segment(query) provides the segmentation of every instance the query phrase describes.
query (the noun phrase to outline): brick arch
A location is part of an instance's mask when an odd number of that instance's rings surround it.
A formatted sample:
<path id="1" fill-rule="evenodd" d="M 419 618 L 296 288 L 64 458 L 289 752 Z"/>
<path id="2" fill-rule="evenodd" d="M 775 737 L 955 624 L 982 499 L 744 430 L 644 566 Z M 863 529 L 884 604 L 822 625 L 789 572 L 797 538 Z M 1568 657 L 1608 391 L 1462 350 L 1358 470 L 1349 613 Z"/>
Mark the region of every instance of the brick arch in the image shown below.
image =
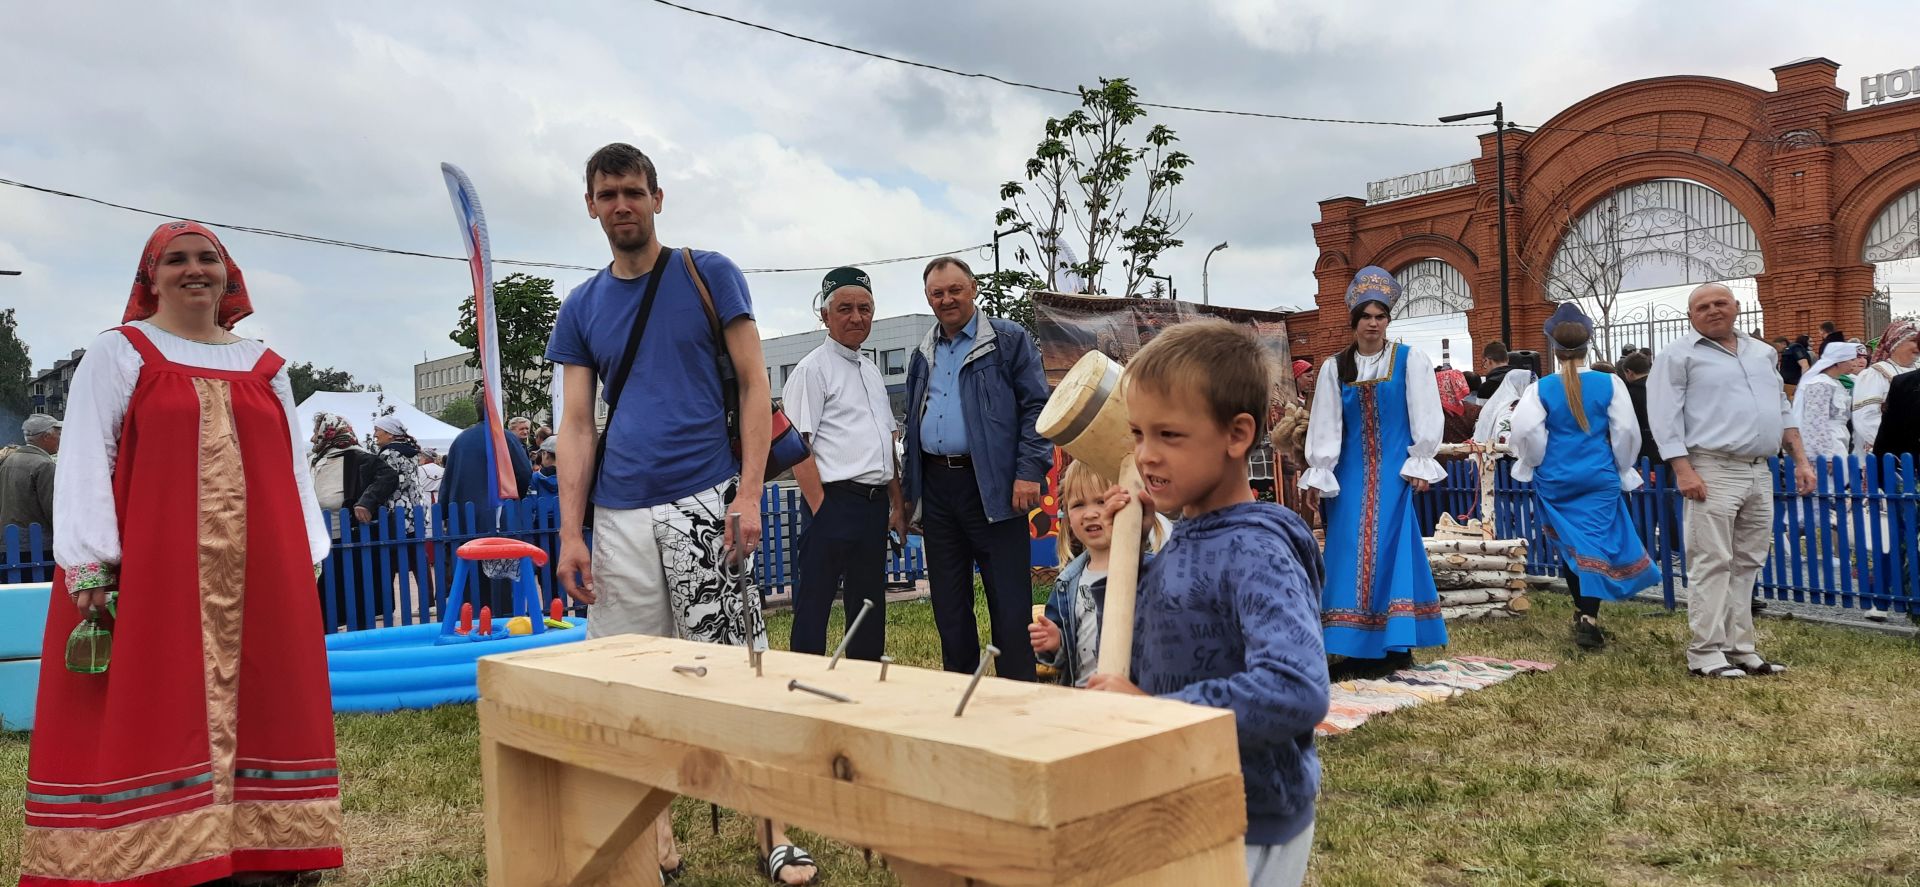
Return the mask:
<path id="1" fill-rule="evenodd" d="M 1861 256 L 1869 230 L 1882 211 L 1895 199 L 1920 185 L 1920 153 L 1911 153 L 1887 163 L 1865 178 L 1839 200 L 1840 211 L 1835 214 L 1837 261 L 1844 263 L 1863 262 Z"/>
<path id="2" fill-rule="evenodd" d="M 1496 239 L 1501 184 L 1516 198 L 1507 206 L 1511 267 L 1506 274 L 1513 336 L 1524 342 L 1552 308 L 1528 267 L 1538 269 L 1551 259 L 1567 212 L 1579 213 L 1616 187 L 1653 179 L 1680 178 L 1699 182 L 1724 196 L 1756 230 L 1766 268 L 1756 281 L 1767 329 L 1807 330 L 1827 318 L 1857 329 L 1874 269 L 1859 258 L 1866 231 L 1887 202 L 1920 181 L 1920 159 L 1903 140 L 1920 133 L 1920 99 L 1852 109 L 1839 83 L 1839 62 L 1813 57 L 1773 68 L 1771 89 L 1702 76 L 1661 77 L 1627 83 L 1594 94 L 1555 115 L 1535 131 L 1511 130 L 1504 139 L 1506 182 L 1495 182 L 1497 140 L 1491 131 L 1478 136 L 1474 184 L 1373 204 L 1350 196 L 1323 200 L 1313 234 L 1324 261 L 1316 266 L 1317 300 L 1328 314 L 1343 313 L 1342 299 L 1351 264 L 1369 256 L 1384 266 L 1420 253 L 1445 259 L 1468 276 L 1477 298 L 1468 325 L 1475 342 L 1499 337 L 1501 308 L 1491 296 L 1503 283 Z M 1331 336 L 1339 323 L 1301 317 L 1303 327 L 1318 326 L 1317 336 Z M 1423 232 L 1451 243 L 1412 240 L 1405 232 Z"/>
<path id="3" fill-rule="evenodd" d="M 1675 75 L 1631 81 L 1591 95 L 1556 114 L 1531 133 L 1526 147 L 1531 157 L 1536 150 L 1555 154 L 1572 141 L 1592 137 L 1591 131 L 1603 131 L 1638 117 L 1666 118 L 1660 122 L 1673 121 L 1676 116 L 1694 115 L 1724 121 L 1733 127 L 1751 132 L 1767 130 L 1766 102 L 1772 94 L 1757 87 L 1721 78 L 1692 75 Z M 1621 130 L 1620 140 L 1628 146 L 1646 139 L 1631 139 L 1624 134 L 1639 130 Z M 1614 139 L 1612 132 L 1601 137 Z"/>
<path id="4" fill-rule="evenodd" d="M 1366 265 L 1377 265 L 1397 274 L 1408 265 L 1423 259 L 1436 258 L 1445 262 L 1471 281 L 1478 272 L 1481 262 L 1472 250 L 1455 238 L 1431 234 L 1417 234 L 1400 239 L 1376 251 Z"/>

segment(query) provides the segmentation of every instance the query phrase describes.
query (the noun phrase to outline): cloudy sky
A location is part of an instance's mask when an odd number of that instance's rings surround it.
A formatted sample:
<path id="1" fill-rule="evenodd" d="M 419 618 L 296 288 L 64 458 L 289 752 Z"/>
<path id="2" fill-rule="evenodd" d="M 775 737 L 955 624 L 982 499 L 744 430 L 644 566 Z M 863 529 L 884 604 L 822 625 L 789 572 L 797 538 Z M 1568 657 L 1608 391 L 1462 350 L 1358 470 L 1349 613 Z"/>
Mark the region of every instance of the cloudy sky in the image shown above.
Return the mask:
<path id="1" fill-rule="evenodd" d="M 175 214 L 442 254 L 460 249 L 437 163 L 455 161 L 475 179 L 491 219 L 495 257 L 602 266 L 606 243 L 581 206 L 583 160 L 604 142 L 630 140 L 656 158 L 668 200 L 659 228 L 665 243 L 722 250 L 747 268 L 814 266 L 951 250 L 989 240 L 998 184 L 1019 176 L 1046 117 L 1070 110 L 1072 99 L 873 61 L 638 0 L 552 3 L 0 2 L 0 177 Z M 1692 72 L 1772 87 L 1771 66 L 1814 54 L 1841 61 L 1843 87 L 1862 75 L 1920 63 L 1900 4 L 1792 3 L 1392 3 L 1243 0 L 928 3 L 863 0 L 812 4 L 687 0 L 703 8 L 892 55 L 1063 88 L 1126 75 L 1150 101 L 1306 115 L 1420 122 L 1505 101 L 1512 120 L 1535 125 L 1582 97 L 1631 79 Z M 1173 127 L 1196 162 L 1175 198 L 1193 216 L 1182 247 L 1161 260 L 1185 297 L 1198 297 L 1204 252 L 1222 239 L 1233 245 L 1211 262 L 1215 302 L 1260 308 L 1311 303 L 1315 201 L 1363 192 L 1366 181 L 1467 160 L 1476 150 L 1473 130 L 1298 124 L 1165 111 L 1152 118 Z M 411 364 L 458 350 L 447 339 L 467 283 L 461 265 L 231 233 L 225 239 L 246 273 L 259 313 L 241 327 L 296 361 L 313 360 L 411 395 Z M 0 269 L 0 306 L 16 306 L 37 368 L 117 322 L 141 245 L 157 218 L 0 186 Z M 803 332 L 817 272 L 750 276 L 763 332 Z M 882 314 L 924 310 L 915 262 L 872 268 Z M 562 293 L 587 275 L 552 271 Z"/>

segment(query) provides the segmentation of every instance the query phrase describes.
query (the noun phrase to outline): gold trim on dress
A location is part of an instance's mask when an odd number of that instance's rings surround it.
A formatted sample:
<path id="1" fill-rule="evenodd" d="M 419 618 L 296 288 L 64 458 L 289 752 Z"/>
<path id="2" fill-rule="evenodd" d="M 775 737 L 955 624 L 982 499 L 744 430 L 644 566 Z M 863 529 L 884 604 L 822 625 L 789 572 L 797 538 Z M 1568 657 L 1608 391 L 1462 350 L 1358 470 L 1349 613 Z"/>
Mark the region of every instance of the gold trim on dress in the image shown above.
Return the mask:
<path id="1" fill-rule="evenodd" d="M 246 567 L 246 501 L 244 468 L 232 410 L 232 388 L 224 379 L 194 378 L 194 385 L 200 401 L 198 562 L 204 667 L 207 693 L 207 725 L 215 791 L 214 803 L 225 804 L 233 801 L 234 759 L 237 747 L 237 712 L 242 620 Z"/>
<path id="2" fill-rule="evenodd" d="M 21 869 L 23 875 L 114 883 L 228 855 L 238 850 L 282 851 L 339 848 L 343 823 L 339 800 L 332 798 L 291 801 L 246 802 L 206 807 L 108 830 L 31 827 L 24 829 Z"/>
<path id="3" fill-rule="evenodd" d="M 1397 343 L 1388 343 L 1386 347 L 1388 351 L 1388 359 L 1385 374 L 1378 378 L 1367 380 L 1357 380 L 1351 384 L 1355 386 L 1372 386 L 1390 380 L 1395 373 L 1400 347 Z"/>

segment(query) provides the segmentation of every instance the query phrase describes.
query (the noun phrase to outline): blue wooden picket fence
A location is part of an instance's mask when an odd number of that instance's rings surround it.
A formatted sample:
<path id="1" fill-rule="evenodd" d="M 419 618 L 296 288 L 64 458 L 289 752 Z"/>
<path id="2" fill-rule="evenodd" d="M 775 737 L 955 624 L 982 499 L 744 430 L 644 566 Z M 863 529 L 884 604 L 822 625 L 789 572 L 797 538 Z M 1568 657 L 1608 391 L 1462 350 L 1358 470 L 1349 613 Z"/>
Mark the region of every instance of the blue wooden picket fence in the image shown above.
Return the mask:
<path id="1" fill-rule="evenodd" d="M 1907 613 L 1920 602 L 1920 478 L 1911 457 L 1821 459 L 1816 491 L 1804 496 L 1795 492 L 1790 463 L 1770 460 L 1775 505 L 1771 548 L 1755 589 L 1759 597 L 1850 609 L 1875 608 Z M 1638 535 L 1663 574 L 1662 593 L 1669 608 L 1675 604 L 1674 588 L 1685 585 L 1685 504 L 1668 469 L 1642 462 L 1638 468 L 1646 482 L 1637 490 L 1623 494 Z M 1493 519 L 1499 537 L 1527 539 L 1529 574 L 1559 576 L 1560 564 L 1548 544 L 1532 485 L 1512 478 L 1509 461 L 1503 460 L 1496 467 Z M 1430 533 L 1442 512 L 1464 518 L 1481 516 L 1478 467 L 1474 462 L 1447 462 L 1448 479 L 1414 498 L 1423 532 Z"/>
<path id="2" fill-rule="evenodd" d="M 327 625 L 355 628 L 412 624 L 437 620 L 451 582 L 455 548 L 467 541 L 492 535 L 524 540 L 549 552 L 548 564 L 535 570 L 543 602 L 563 595 L 555 577 L 559 547 L 557 503 L 552 496 L 505 502 L 496 521 L 472 504 L 421 507 L 409 510 L 383 510 L 371 521 L 352 526 L 345 511 L 327 516 L 332 527 L 349 526 L 324 563 L 317 588 Z M 753 567 L 754 580 L 763 595 L 789 590 L 796 580 L 799 538 L 809 519 L 797 489 L 769 486 L 762 495 L 762 536 Z M 51 580 L 54 562 L 39 525 L 23 528 L 9 526 L 0 531 L 0 583 L 42 582 Z M 916 544 L 889 554 L 888 581 L 908 584 L 925 576 L 924 551 Z M 568 600 L 568 609 L 579 616 L 585 611 Z"/>
<path id="3" fill-rule="evenodd" d="M 1772 462 L 1775 508 L 1772 548 L 1755 590 L 1760 597 L 1852 609 L 1876 607 L 1906 613 L 1920 602 L 1920 476 L 1911 457 L 1830 460 L 1821 466 L 1819 489 L 1804 497 L 1793 492 L 1791 470 Z M 504 505 L 498 530 L 470 506 L 381 513 L 374 521 L 353 527 L 324 564 L 321 585 L 329 625 L 406 625 L 436 618 L 450 584 L 452 550 L 465 541 L 493 534 L 523 539 L 558 557 L 558 530 L 553 498 L 534 498 Z M 1663 573 L 1662 593 L 1669 607 L 1675 604 L 1674 588 L 1685 585 L 1684 504 L 1667 469 L 1641 464 L 1647 484 L 1624 495 L 1638 534 Z M 789 589 L 796 579 L 798 539 L 808 520 L 797 489 L 769 487 L 762 496 L 762 538 L 753 575 L 763 594 Z M 1561 567 L 1548 544 L 1531 484 L 1513 480 L 1508 461 L 1496 467 L 1493 519 L 1500 537 L 1528 539 L 1528 572 L 1556 577 Z M 1446 463 L 1448 479 L 1414 498 L 1423 532 L 1430 533 L 1442 512 L 1466 519 L 1480 516 L 1478 466 L 1470 461 Z M 54 565 L 39 526 L 0 528 L 0 583 L 49 581 Z M 908 583 L 926 575 L 923 551 L 914 545 L 889 557 L 888 580 Z M 553 559 L 536 573 L 544 601 L 558 593 Z"/>

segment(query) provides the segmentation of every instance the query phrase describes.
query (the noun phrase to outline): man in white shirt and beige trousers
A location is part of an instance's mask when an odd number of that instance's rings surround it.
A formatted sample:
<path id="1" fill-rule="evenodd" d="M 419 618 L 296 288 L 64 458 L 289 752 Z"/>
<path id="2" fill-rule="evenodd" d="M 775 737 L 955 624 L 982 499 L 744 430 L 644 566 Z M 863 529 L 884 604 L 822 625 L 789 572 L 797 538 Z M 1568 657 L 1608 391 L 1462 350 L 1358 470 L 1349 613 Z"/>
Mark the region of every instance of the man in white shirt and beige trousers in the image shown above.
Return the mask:
<path id="1" fill-rule="evenodd" d="M 844 620 L 852 621 L 867 601 L 877 610 L 868 616 L 846 646 L 849 659 L 879 660 L 885 649 L 885 569 L 890 525 L 905 539 L 905 520 L 894 442 L 896 423 L 879 369 L 860 350 L 870 332 L 875 311 L 869 277 L 858 268 L 841 267 L 826 274 L 815 302 L 828 332 L 827 339 L 798 363 L 784 384 L 782 405 L 793 426 L 807 438 L 812 455 L 793 470 L 812 516 L 800 540 L 790 648 L 796 652 L 823 654 L 835 591 L 844 587 Z"/>
<path id="2" fill-rule="evenodd" d="M 1694 332 L 1669 346 L 1657 356 L 1648 384 L 1650 426 L 1662 457 L 1669 461 L 1679 491 L 1686 499 L 1685 522 L 1690 643 L 1686 657 L 1690 674 L 1707 678 L 1736 678 L 1783 673 L 1787 667 L 1758 655 L 1750 598 L 1772 542 L 1773 486 L 1768 460 L 1785 448 L 1793 460 L 1796 489 L 1803 495 L 1814 489 L 1814 471 L 1802 451 L 1798 427 L 1777 369 L 1777 353 L 1768 345 L 1733 328 L 1739 309 L 1731 290 L 1720 284 L 1704 284 L 1690 293 L 1688 311 Z"/>

